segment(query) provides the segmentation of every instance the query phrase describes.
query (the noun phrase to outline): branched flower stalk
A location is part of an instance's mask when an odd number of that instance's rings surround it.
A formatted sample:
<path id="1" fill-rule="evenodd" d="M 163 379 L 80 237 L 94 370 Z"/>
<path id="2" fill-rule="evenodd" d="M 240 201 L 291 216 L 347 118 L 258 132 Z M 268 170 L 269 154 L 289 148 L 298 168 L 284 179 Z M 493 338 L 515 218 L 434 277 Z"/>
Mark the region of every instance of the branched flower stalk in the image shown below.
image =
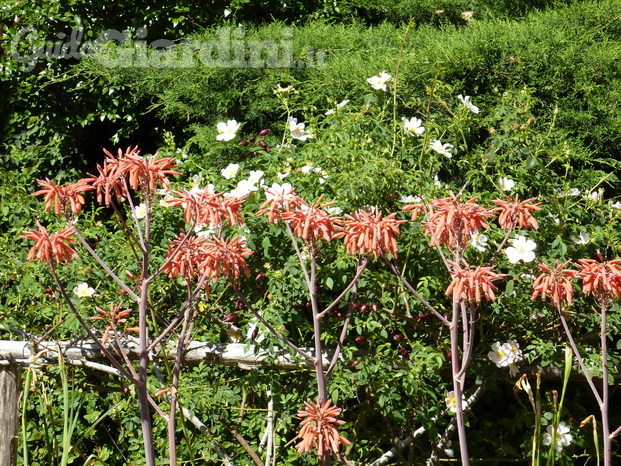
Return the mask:
<path id="1" fill-rule="evenodd" d="M 25 232 L 22 236 L 35 242 L 28 259 L 45 261 L 61 294 L 78 321 L 121 375 L 136 387 L 143 435 L 145 462 L 148 466 L 156 464 L 151 419 L 151 407 L 168 422 L 170 464 L 177 464 L 175 435 L 176 429 L 177 392 L 184 350 L 189 340 L 197 314 L 195 302 L 201 294 L 210 292 L 206 280 L 217 280 L 221 275 L 237 281 L 242 273 L 249 274 L 244 257 L 251 253 L 238 238 L 203 240 L 190 234 L 196 224 L 222 227 L 224 221 L 236 226 L 242 223 L 240 211 L 243 198 L 225 198 L 206 189 L 198 195 L 180 191 L 170 205 L 186 205 L 184 216 L 190 228 L 180 234 L 160 266 L 151 270 L 157 259 L 151 255 L 151 211 L 156 190 L 160 186 L 169 187 L 168 176 L 181 174 L 174 170 L 174 160 L 156 155 L 141 157 L 137 148 L 129 148 L 124 152 L 119 150 L 116 156 L 107 151 L 104 163 L 96 168 L 99 173 L 67 186 L 58 186 L 48 180 L 38 182 L 43 187 L 34 195 L 44 195 L 45 211 L 52 210 L 67 221 L 68 227 L 56 233 L 50 233 L 39 224 L 38 229 Z M 99 315 L 93 320 L 104 320 L 108 325 L 100 342 L 93 329 L 77 310 L 55 272 L 55 268 L 79 255 L 73 248 L 76 237 L 88 253 L 138 307 L 138 326 L 120 330 L 119 325 L 127 322 L 131 310 L 110 304 L 110 312 L 99 310 Z M 137 279 L 128 275 L 136 283 L 129 287 L 95 251 L 79 231 L 76 219 L 85 204 L 84 193 L 94 191 L 98 202 L 114 209 L 120 220 L 122 229 L 139 263 L 140 275 Z M 147 320 L 149 313 L 155 311 L 150 300 L 150 288 L 156 278 L 164 272 L 170 277 L 182 276 L 188 285 L 187 298 L 177 316 L 169 323 L 163 321 L 165 328 L 158 334 L 155 321 L 150 327 Z M 164 392 L 169 393 L 170 412 L 167 416 L 149 393 L 148 382 L 151 351 L 172 334 L 177 336 L 177 348 L 172 374 L 171 385 Z M 121 338 L 129 330 L 138 331 L 139 355 L 136 369 L 126 353 Z M 127 201 L 131 222 L 127 223 L 121 212 L 122 201 Z M 108 347 L 109 336 L 113 336 L 120 359 Z M 142 202 L 140 215 L 133 195 L 138 196 Z M 182 331 L 177 335 L 175 329 L 180 326 Z"/>
<path id="2" fill-rule="evenodd" d="M 588 259 L 579 259 L 577 266 L 578 270 L 570 268 L 571 260 L 561 264 L 556 264 L 554 268 L 550 267 L 545 264 L 540 264 L 541 274 L 534 283 L 533 300 L 538 298 L 551 303 L 555 306 L 564 331 L 573 353 L 588 384 L 597 402 L 601 416 L 604 466 L 612 466 L 611 441 L 621 431 L 621 427 L 610 433 L 609 410 L 610 404 L 608 374 L 607 313 L 614 299 L 621 297 L 621 259 L 604 261 L 600 253 L 598 260 Z M 565 316 L 564 306 L 570 306 L 573 301 L 573 287 L 571 281 L 574 277 L 582 280 L 582 290 L 585 295 L 592 295 L 599 309 L 600 325 L 600 347 L 602 380 L 600 390 L 596 387 L 595 383 L 586 366 L 576 344 Z"/>
<path id="3" fill-rule="evenodd" d="M 299 436 L 302 440 L 297 446 L 299 453 L 315 449 L 322 465 L 330 465 L 332 456 L 348 464 L 347 459 L 339 453 L 340 443 L 349 444 L 347 440 L 338 434 L 335 426 L 344 422 L 337 419 L 342 409 L 331 405 L 326 392 L 329 380 L 341 353 L 353 312 L 353 302 L 349 303 L 336 348 L 326 369 L 323 360 L 324 351 L 321 336 L 323 318 L 349 294 L 350 299 L 357 294 L 357 283 L 368 264 L 371 256 L 377 258 L 386 254 L 396 255 L 398 227 L 403 222 L 395 219 L 396 213 L 384 217 L 378 209 L 362 210 L 341 219 L 328 214 L 326 210 L 332 203 L 321 203 L 321 198 L 311 206 L 297 196 L 289 185 L 275 185 L 265 191 L 267 199 L 257 214 L 266 214 L 269 221 L 274 223 L 283 222 L 293 246 L 303 274 L 311 308 L 314 339 L 314 357 L 307 355 L 268 325 L 260 314 L 248 306 L 258 319 L 282 341 L 313 363 L 317 385 L 317 403 L 307 403 L 307 409 L 299 414 L 305 418 Z M 356 271 L 349 283 L 333 301 L 322 309 L 318 287 L 318 261 L 321 244 L 337 238 L 343 238 L 347 252 L 359 255 Z M 247 301 L 242 297 L 247 306 Z"/>
<path id="4" fill-rule="evenodd" d="M 528 228 L 537 228 L 538 224 L 530 212 L 540 210 L 537 204 L 533 204 L 534 198 L 522 202 L 516 197 L 494 202 L 499 206 L 489 211 L 475 203 L 476 197 L 462 202 L 457 195 L 451 193 L 450 197 L 440 199 L 436 198 L 429 203 L 422 203 L 403 206 L 403 210 L 411 212 L 413 221 L 424 213 L 423 227 L 430 240 L 431 245 L 435 247 L 452 279 L 445 293 L 452 297 L 451 312 L 448 317 L 437 310 L 417 293 L 415 288 L 403 275 L 395 264 L 385 255 L 384 259 L 391 270 L 403 284 L 441 323 L 449 328 L 451 369 L 453 390 L 449 395 L 455 415 L 456 427 L 458 433 L 461 461 L 462 465 L 469 465 L 469 457 L 465 424 L 463 396 L 466 382 L 466 376 L 474 346 L 475 324 L 479 319 L 477 308 L 483 301 L 492 301 L 496 299 L 494 282 L 503 279 L 505 275 L 493 272 L 493 264 L 515 227 Z M 473 234 L 489 228 L 487 219 L 493 217 L 496 212 L 500 212 L 500 225 L 507 233 L 486 266 L 472 267 L 464 260 L 464 252 Z M 446 256 L 442 246 L 448 249 L 450 256 Z"/>

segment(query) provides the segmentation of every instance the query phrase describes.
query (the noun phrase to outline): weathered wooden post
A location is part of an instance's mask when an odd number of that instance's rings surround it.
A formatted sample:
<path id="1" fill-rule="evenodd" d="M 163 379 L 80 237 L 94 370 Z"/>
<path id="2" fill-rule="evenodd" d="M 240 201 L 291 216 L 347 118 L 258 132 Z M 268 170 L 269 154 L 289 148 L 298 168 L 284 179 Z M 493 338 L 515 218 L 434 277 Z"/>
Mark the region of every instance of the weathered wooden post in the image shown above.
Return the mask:
<path id="1" fill-rule="evenodd" d="M 17 448 L 18 404 L 20 385 L 20 379 L 21 369 L 16 365 L 8 365 L 6 366 L 0 366 L 0 466 L 13 466 L 17 464 Z"/>

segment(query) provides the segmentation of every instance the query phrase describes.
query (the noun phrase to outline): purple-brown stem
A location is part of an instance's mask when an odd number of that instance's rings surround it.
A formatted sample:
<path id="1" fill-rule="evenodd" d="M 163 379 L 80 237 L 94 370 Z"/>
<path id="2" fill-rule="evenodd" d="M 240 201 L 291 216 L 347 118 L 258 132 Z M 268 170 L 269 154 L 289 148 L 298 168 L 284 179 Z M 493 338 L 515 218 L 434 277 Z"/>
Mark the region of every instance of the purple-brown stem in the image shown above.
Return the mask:
<path id="1" fill-rule="evenodd" d="M 494 253 L 490 259 L 487 265 L 488 267 L 492 266 L 493 263 L 498 255 L 501 251 L 504 246 L 507 242 L 509 238 L 515 227 L 513 225 L 507 232 L 505 236 L 495 252 Z"/>
<path id="2" fill-rule="evenodd" d="M 413 287 L 402 275 L 392 262 L 388 260 L 387 256 L 383 256 L 385 261 L 394 274 L 396 275 L 403 284 L 424 306 L 436 317 L 445 325 L 450 326 L 451 322 L 442 315 L 417 292 Z"/>
<path id="3" fill-rule="evenodd" d="M 170 408 L 170 413 L 168 419 L 168 432 L 170 465 L 177 465 L 176 446 L 176 420 L 177 398 L 177 393 L 182 360 L 184 351 L 188 341 L 190 332 L 188 331 L 191 324 L 190 314 L 191 306 L 186 306 L 183 319 L 183 323 L 181 333 L 178 342 L 177 352 L 173 369 L 173 376 L 169 398 Z"/>
<path id="4" fill-rule="evenodd" d="M 455 398 L 456 418 L 456 424 L 458 433 L 461 462 L 462 466 L 469 466 L 469 458 L 462 402 L 463 388 L 465 376 L 462 372 L 460 377 L 461 365 L 459 355 L 459 333 L 458 329 L 459 321 L 460 307 L 459 302 L 453 300 L 453 308 L 451 325 L 450 329 L 451 341 L 451 360 L 453 379 L 453 389 Z"/>
<path id="5" fill-rule="evenodd" d="M 601 344 L 602 366 L 602 402 L 600 406 L 602 421 L 603 442 L 604 456 L 604 466 L 611 466 L 611 444 L 609 420 L 608 416 L 609 404 L 608 370 L 607 363 L 607 325 L 606 312 L 607 310 L 606 299 L 602 297 L 601 302 L 601 330 L 600 334 Z"/>
<path id="6" fill-rule="evenodd" d="M 208 277 L 206 274 L 203 274 L 199 280 L 194 290 L 185 303 L 183 307 L 179 313 L 161 333 L 151 343 L 148 348 L 148 351 L 152 351 L 182 320 L 187 308 L 189 308 L 200 292 L 204 283 Z"/>
<path id="7" fill-rule="evenodd" d="M 137 302 L 139 302 L 140 299 L 137 294 L 123 282 L 105 263 L 84 239 L 75 225 L 73 225 L 72 228 L 78 239 L 83 246 L 102 268 L 113 280 L 117 282 L 121 288 L 127 292 L 129 296 Z"/>
<path id="8" fill-rule="evenodd" d="M 352 316 L 354 307 L 353 302 L 349 304 L 348 309 L 343 325 L 337 346 L 333 355 L 330 363 L 328 368 L 326 372 L 326 383 L 328 382 L 332 372 L 337 362 L 343 346 L 345 338 L 347 334 L 348 326 Z M 355 296 L 357 292 L 356 288 L 354 288 L 353 295 Z"/>
<path id="9" fill-rule="evenodd" d="M 316 358 L 309 354 L 303 351 L 270 325 L 261 315 L 246 299 L 239 289 L 236 284 L 232 283 L 232 287 L 238 296 L 244 304 L 253 314 L 271 333 L 301 356 L 310 362 L 314 363 Z M 319 357 L 323 357 L 321 354 L 315 356 Z"/>
<path id="10" fill-rule="evenodd" d="M 126 371 L 117 359 L 112 354 L 101 342 L 93 332 L 91 328 L 85 320 L 84 320 L 75 307 L 67 294 L 65 289 L 62 285 L 55 272 L 54 267 L 50 264 L 49 268 L 53 279 L 57 287 L 61 293 L 65 301 L 81 325 L 86 331 L 91 339 L 95 342 L 104 355 L 107 357 L 110 362 L 121 374 L 124 377 L 132 383 L 138 385 L 139 381 Z"/>
<path id="11" fill-rule="evenodd" d="M 602 406 L 603 401 L 595 385 L 584 364 L 584 362 L 578 350 L 574 339 L 571 333 L 565 318 L 562 310 L 559 303 L 557 307 L 559 314 L 560 319 L 571 348 L 577 360 L 591 390 L 594 395 L 599 406 Z"/>
<path id="12" fill-rule="evenodd" d="M 138 379 L 141 383 L 137 388 L 145 454 L 145 462 L 147 466 L 155 466 L 155 461 L 151 417 L 148 398 L 147 375 L 147 371 L 149 362 L 148 343 L 148 333 L 147 316 L 148 300 L 149 252 L 150 230 L 150 221 L 148 213 L 144 225 L 144 237 L 138 228 L 141 245 L 141 250 L 143 251 L 139 308 L 139 362 Z M 149 212 L 149 201 L 147 198 L 147 212 Z M 132 204 L 132 211 L 135 217 L 135 211 Z M 139 226 L 137 218 L 135 218 L 137 225 Z M 128 195 L 129 202 L 131 203 L 131 199 Z"/>
<path id="13" fill-rule="evenodd" d="M 357 283 L 362 273 L 365 269 L 368 264 L 369 259 L 366 257 L 362 263 L 359 259 L 358 267 L 355 275 L 349 284 L 331 304 L 318 314 L 318 317 L 321 318 L 338 305 L 343 298 Z"/>

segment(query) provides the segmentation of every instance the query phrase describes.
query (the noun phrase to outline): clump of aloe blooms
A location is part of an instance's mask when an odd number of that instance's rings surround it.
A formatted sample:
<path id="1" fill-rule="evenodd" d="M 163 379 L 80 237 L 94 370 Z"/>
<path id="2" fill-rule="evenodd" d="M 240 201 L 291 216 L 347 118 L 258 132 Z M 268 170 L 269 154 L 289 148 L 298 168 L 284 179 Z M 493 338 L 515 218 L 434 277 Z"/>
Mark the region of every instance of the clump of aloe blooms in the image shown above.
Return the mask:
<path id="1" fill-rule="evenodd" d="M 534 290 L 531 299 L 540 299 L 551 302 L 555 307 L 568 341 L 600 409 L 602 429 L 604 466 L 610 466 L 612 459 L 611 445 L 612 439 L 621 432 L 621 426 L 611 433 L 609 417 L 610 400 L 608 378 L 608 357 L 607 338 L 608 332 L 607 313 L 612 305 L 613 301 L 621 297 L 621 259 L 616 259 L 605 261 L 598 251 L 598 259 L 579 259 L 577 264 L 567 261 L 552 268 L 543 263 L 539 265 L 542 272 L 533 284 Z M 600 343 L 602 380 L 600 389 L 598 389 L 585 365 L 572 334 L 564 313 L 564 306 L 571 306 L 573 302 L 573 279 L 581 279 L 583 295 L 592 295 L 599 310 L 600 324 Z M 570 267 L 576 265 L 576 270 Z"/>
<path id="2" fill-rule="evenodd" d="M 63 187 L 48 180 L 39 180 L 40 189 L 33 195 L 44 196 L 45 210 L 53 212 L 66 221 L 68 226 L 52 234 L 43 226 L 23 233 L 22 237 L 35 241 L 28 259 L 46 262 L 61 294 L 91 339 L 95 341 L 119 374 L 135 385 L 138 395 L 146 464 L 155 465 L 151 419 L 151 408 L 168 420 L 170 464 L 176 464 L 176 445 L 177 389 L 181 368 L 181 358 L 189 340 L 197 313 L 196 301 L 200 294 L 209 292 L 208 282 L 222 279 L 238 281 L 250 273 L 245 260 L 252 252 L 239 237 L 224 237 L 224 224 L 239 225 L 243 223 L 241 209 L 244 198 L 224 196 L 206 189 L 196 194 L 182 190 L 172 193 L 177 196 L 168 201 L 169 206 L 183 206 L 188 228 L 169 243 L 171 247 L 163 258 L 156 257 L 151 250 L 152 211 L 158 189 L 171 187 L 169 177 L 180 175 L 172 158 L 155 155 L 141 156 L 137 147 L 120 150 L 115 155 L 106 150 L 104 162 L 97 166 L 97 173 Z M 113 209 L 125 235 L 135 254 L 140 272 L 138 277 L 126 274 L 133 282 L 128 283 L 114 272 L 116 268 L 105 263 L 84 238 L 78 227 L 77 216 L 86 205 L 85 194 L 93 190 L 97 202 Z M 121 289 L 118 295 L 124 295 L 131 302 L 109 303 L 109 311 L 95 307 L 96 316 L 85 320 L 71 301 L 55 270 L 57 266 L 77 257 L 76 240 Z M 159 334 L 147 326 L 147 315 L 154 309 L 149 290 L 154 281 L 162 273 L 170 277 L 183 276 L 188 289 L 185 304 Z M 150 353 L 159 343 L 175 334 L 178 327 L 177 352 L 171 379 L 159 392 L 168 394 L 169 414 L 165 414 L 147 390 L 147 379 L 151 364 Z M 136 365 L 126 354 L 123 345 L 127 332 L 138 333 L 139 358 Z M 217 228 L 219 235 L 207 239 L 194 235 L 195 225 L 200 225 Z M 103 321 L 107 325 L 100 340 L 88 321 Z M 130 326 L 129 320 L 137 307 L 137 324 Z M 109 350 L 112 339 L 115 344 L 115 352 Z"/>
<path id="3" fill-rule="evenodd" d="M 493 263 L 515 229 L 538 228 L 538 224 L 532 213 L 541 210 L 534 197 L 521 202 L 517 196 L 493 201 L 498 207 L 488 209 L 478 204 L 476 196 L 463 201 L 458 195 L 451 193 L 449 197 L 432 199 L 428 202 L 418 198 L 419 202 L 403 206 L 403 210 L 411 213 L 412 221 L 417 221 L 422 216 L 421 224 L 425 235 L 430 237 L 430 243 L 438 252 L 451 279 L 445 294 L 451 297 L 452 311 L 448 316 L 441 313 L 423 298 L 401 273 L 396 265 L 385 256 L 387 264 L 410 292 L 449 329 L 451 345 L 450 349 L 453 383 L 451 412 L 455 413 L 462 465 L 468 465 L 469 461 L 464 416 L 466 405 L 464 394 L 467 372 L 474 345 L 475 324 L 479 319 L 478 308 L 482 303 L 496 301 L 498 288 L 495 284 L 507 275 L 494 272 Z M 498 222 L 500 227 L 508 232 L 486 265 L 473 267 L 464 259 L 464 253 L 473 237 L 480 237 L 481 232 L 490 228 L 489 221 L 499 214 Z M 476 249 L 484 251 L 484 247 Z"/>

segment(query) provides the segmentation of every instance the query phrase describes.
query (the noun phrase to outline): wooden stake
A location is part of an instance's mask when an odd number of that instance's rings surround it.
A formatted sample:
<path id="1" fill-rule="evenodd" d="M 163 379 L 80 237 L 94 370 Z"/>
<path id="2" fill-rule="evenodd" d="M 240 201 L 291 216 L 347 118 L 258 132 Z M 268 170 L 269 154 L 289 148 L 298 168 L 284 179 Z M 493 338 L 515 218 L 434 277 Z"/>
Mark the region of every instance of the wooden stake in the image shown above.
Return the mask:
<path id="1" fill-rule="evenodd" d="M 0 466 L 13 466 L 17 464 L 17 448 L 18 402 L 20 386 L 20 376 L 21 372 L 18 366 L 14 365 L 0 367 Z"/>

